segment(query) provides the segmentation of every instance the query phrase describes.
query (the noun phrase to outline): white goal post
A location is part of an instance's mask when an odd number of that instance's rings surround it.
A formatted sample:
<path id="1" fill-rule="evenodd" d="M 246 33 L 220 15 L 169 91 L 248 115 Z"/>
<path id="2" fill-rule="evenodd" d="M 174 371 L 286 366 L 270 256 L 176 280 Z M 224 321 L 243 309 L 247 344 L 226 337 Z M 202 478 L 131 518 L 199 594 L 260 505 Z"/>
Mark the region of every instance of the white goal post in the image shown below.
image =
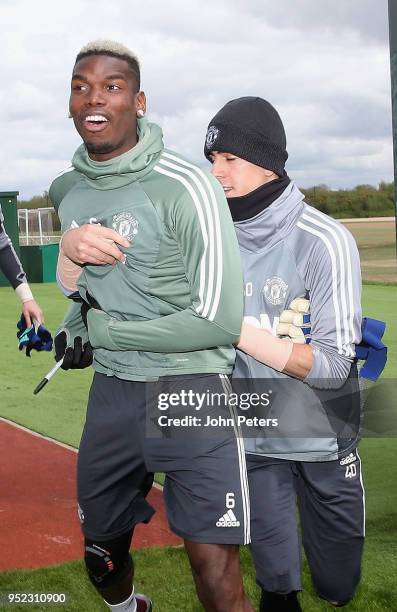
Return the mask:
<path id="1" fill-rule="evenodd" d="M 60 233 L 54 232 L 54 222 L 56 214 L 53 207 L 46 208 L 26 209 L 18 209 L 18 222 L 20 246 L 43 245 L 53 243 L 58 243 L 60 239 Z"/>

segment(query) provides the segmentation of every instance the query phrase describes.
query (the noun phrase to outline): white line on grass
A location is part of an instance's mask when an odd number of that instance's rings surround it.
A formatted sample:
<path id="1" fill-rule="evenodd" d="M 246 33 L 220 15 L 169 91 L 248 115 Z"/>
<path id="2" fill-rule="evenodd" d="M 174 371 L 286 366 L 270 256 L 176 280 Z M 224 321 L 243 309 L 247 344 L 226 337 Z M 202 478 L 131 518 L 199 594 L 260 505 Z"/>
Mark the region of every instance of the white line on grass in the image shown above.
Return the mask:
<path id="1" fill-rule="evenodd" d="M 4 422 L 36 437 L 38 437 L 53 443 L 71 451 L 76 453 L 79 451 L 74 447 L 66 444 L 29 429 L 19 424 L 7 419 L 0 417 L 0 421 Z"/>

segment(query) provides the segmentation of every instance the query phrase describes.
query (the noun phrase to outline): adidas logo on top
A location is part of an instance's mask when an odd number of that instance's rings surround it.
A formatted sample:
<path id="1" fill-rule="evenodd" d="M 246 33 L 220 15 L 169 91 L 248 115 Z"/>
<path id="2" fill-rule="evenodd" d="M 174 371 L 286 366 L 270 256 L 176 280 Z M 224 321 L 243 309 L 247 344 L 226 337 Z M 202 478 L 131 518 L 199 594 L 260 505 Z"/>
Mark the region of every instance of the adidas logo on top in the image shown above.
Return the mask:
<path id="1" fill-rule="evenodd" d="M 222 517 L 220 517 L 216 523 L 217 528 L 218 527 L 239 527 L 240 523 L 237 519 L 235 515 L 232 510 L 228 510 L 227 514 L 226 512 Z"/>

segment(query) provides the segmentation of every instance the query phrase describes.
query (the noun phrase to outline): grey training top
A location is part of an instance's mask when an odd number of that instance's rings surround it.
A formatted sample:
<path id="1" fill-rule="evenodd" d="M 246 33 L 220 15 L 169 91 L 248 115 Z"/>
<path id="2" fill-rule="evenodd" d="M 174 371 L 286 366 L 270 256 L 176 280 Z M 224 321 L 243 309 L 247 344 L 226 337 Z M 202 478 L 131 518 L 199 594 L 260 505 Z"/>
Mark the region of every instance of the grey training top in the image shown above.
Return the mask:
<path id="1" fill-rule="evenodd" d="M 251 378 L 250 389 L 272 390 L 269 416 L 278 418 L 278 427 L 270 434 L 266 427 L 245 439 L 246 452 L 306 461 L 333 460 L 357 444 L 360 413 L 358 386 L 353 365 L 355 354 L 355 344 L 361 341 L 361 279 L 359 255 L 354 239 L 344 226 L 305 203 L 303 195 L 292 180 L 279 198 L 254 218 L 234 223 L 242 255 L 245 292 L 244 320 L 256 326 L 268 329 L 274 333 L 281 313 L 297 297 L 307 297 L 310 301 L 312 331 L 313 367 L 303 382 L 274 370 L 238 350 L 233 378 Z"/>

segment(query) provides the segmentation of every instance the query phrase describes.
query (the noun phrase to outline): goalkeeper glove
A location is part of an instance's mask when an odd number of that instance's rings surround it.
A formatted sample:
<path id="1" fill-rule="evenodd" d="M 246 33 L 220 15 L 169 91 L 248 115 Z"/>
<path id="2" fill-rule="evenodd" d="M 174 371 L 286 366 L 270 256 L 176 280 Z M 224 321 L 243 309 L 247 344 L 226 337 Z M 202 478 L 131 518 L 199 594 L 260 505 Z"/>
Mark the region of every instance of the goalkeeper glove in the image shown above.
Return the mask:
<path id="1" fill-rule="evenodd" d="M 364 361 L 359 371 L 360 377 L 373 381 L 377 380 L 385 367 L 387 360 L 387 346 L 383 343 L 382 338 L 384 334 L 386 326 L 385 322 L 368 317 L 364 317 L 362 321 L 362 339 L 360 344 L 356 346 L 356 359 Z"/>
<path id="2" fill-rule="evenodd" d="M 282 338 L 287 338 L 291 340 L 295 343 L 304 344 L 309 344 L 311 340 L 311 329 L 310 306 L 309 300 L 302 298 L 296 298 L 291 303 L 288 309 L 282 312 L 279 319 L 279 323 L 276 328 L 277 335 Z"/>

